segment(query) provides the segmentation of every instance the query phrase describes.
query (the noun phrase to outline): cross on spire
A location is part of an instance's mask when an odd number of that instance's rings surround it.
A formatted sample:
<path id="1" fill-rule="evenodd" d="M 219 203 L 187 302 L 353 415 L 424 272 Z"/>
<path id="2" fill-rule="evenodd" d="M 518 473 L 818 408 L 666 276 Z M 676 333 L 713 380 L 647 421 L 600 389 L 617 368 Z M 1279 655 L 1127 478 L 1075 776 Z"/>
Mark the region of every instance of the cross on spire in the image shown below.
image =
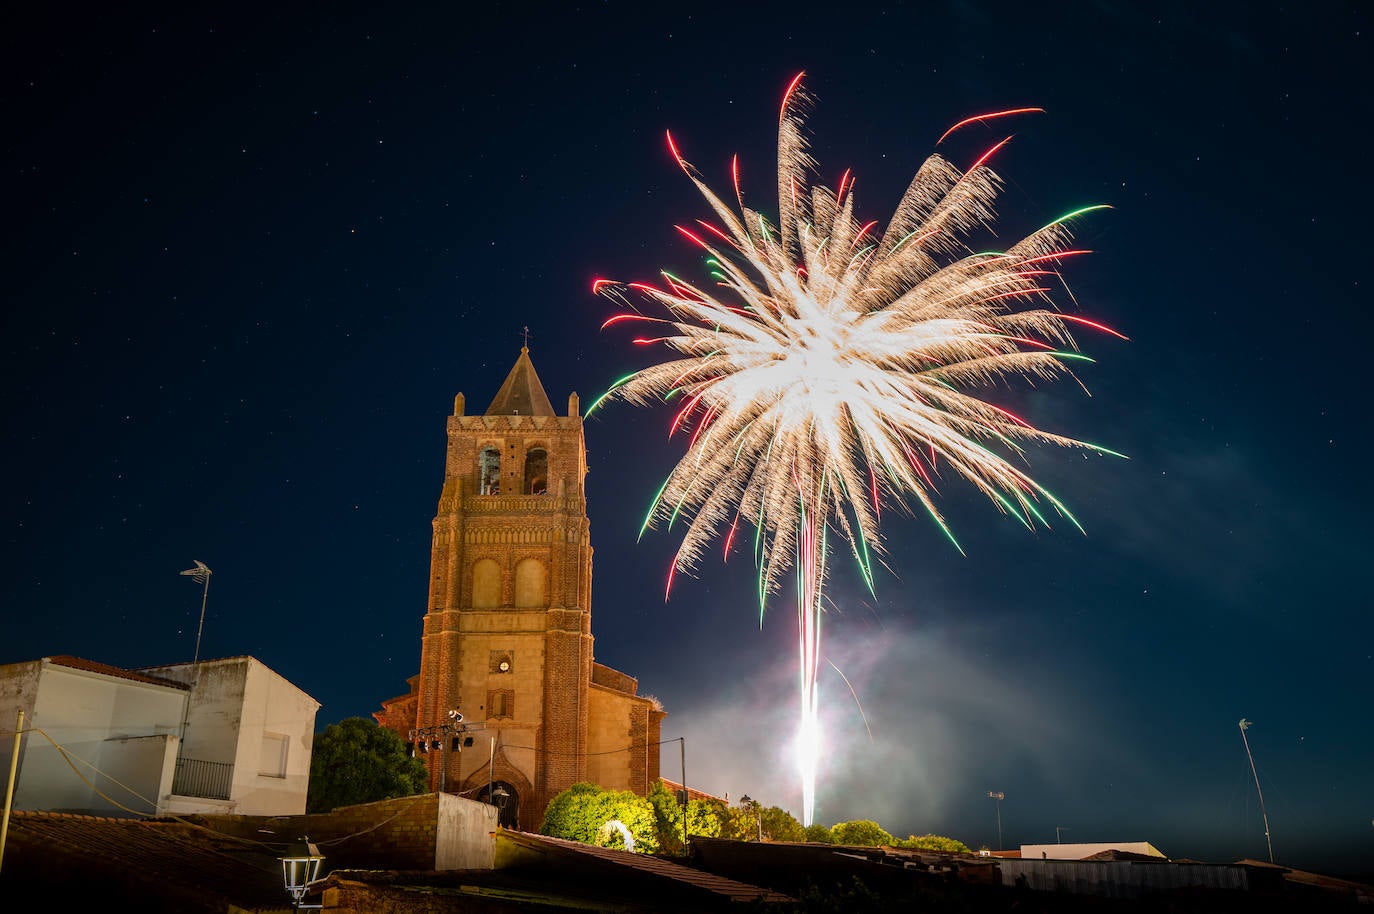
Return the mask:
<path id="1" fill-rule="evenodd" d="M 530 334 L 530 330 L 527 325 L 522 328 L 523 340 L 523 350 L 528 352 L 528 345 Z"/>

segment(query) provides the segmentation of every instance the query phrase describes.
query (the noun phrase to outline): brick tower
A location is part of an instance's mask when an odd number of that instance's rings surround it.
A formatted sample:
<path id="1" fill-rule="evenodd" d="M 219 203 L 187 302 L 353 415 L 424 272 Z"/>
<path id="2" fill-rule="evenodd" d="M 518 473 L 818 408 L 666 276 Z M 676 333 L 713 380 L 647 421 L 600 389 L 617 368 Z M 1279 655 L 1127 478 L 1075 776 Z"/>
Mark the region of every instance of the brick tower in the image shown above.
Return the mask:
<path id="1" fill-rule="evenodd" d="M 502 824 L 534 830 L 550 798 L 580 780 L 643 793 L 658 775 L 659 724 L 664 714 L 655 699 L 638 696 L 635 679 L 594 662 L 590 620 L 592 559 L 585 494 L 586 453 L 577 395 L 570 394 L 566 416 L 556 415 L 525 347 L 484 415 L 466 415 L 464 395 L 458 393 L 448 427 L 444 482 L 434 520 L 428 610 L 424 619 L 419 676 L 411 680 L 411 694 L 385 702 L 376 719 L 400 733 L 442 725 L 458 710 L 468 730 L 425 745 L 432 787 L 485 800 L 489 783 L 509 794 Z"/>

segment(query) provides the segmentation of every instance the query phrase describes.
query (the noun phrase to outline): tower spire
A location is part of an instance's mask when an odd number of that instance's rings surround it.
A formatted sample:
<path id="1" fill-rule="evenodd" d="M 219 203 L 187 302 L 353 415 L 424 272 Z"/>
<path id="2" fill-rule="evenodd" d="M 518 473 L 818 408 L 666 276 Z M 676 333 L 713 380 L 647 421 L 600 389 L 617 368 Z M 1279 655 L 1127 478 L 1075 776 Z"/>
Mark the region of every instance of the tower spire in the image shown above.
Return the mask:
<path id="1" fill-rule="evenodd" d="M 556 414 L 531 362 L 527 345 L 523 349 L 485 414 L 489 416 L 506 415 L 539 416 L 555 416 Z"/>

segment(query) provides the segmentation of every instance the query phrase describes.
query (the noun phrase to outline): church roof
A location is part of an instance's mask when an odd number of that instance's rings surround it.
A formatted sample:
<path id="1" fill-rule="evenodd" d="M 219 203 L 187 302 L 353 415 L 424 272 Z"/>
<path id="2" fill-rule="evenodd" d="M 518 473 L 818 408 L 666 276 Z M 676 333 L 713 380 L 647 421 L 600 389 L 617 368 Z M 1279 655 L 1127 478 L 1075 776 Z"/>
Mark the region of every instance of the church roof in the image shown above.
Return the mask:
<path id="1" fill-rule="evenodd" d="M 557 416 L 530 360 L 528 347 L 522 347 L 520 355 L 485 414 L 491 416 L 506 415 Z"/>

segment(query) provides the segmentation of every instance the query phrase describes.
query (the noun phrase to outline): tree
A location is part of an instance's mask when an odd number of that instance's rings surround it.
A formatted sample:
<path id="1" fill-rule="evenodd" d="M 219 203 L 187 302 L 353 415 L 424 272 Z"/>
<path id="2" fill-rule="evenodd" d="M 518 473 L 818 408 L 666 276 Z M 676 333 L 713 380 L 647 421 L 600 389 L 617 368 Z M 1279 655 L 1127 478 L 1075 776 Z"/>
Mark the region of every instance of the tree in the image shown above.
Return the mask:
<path id="1" fill-rule="evenodd" d="M 539 830 L 541 834 L 568 839 L 603 847 L 627 848 L 622 828 L 630 833 L 634 851 L 650 853 L 659 850 L 658 829 L 654 807 L 648 800 L 629 791 L 607 791 L 594 784 L 583 782 L 574 785 L 553 798 L 549 803 Z"/>
<path id="2" fill-rule="evenodd" d="M 855 820 L 835 824 L 830 831 L 832 843 L 840 845 L 867 846 L 893 845 L 894 837 L 873 820 Z"/>
<path id="3" fill-rule="evenodd" d="M 764 808 L 761 812 L 763 837 L 767 840 L 800 842 L 807 840 L 804 829 L 799 821 L 789 812 L 777 806 Z"/>
<path id="4" fill-rule="evenodd" d="M 766 808 L 745 794 L 737 806 L 720 810 L 721 826 L 720 836 L 743 841 L 754 841 L 763 840 L 800 842 L 805 840 L 805 833 L 800 823 L 787 811 L 775 806 Z"/>
<path id="5" fill-rule="evenodd" d="M 311 762 L 306 812 L 325 812 L 337 807 L 413 795 L 427 791 L 429 783 L 428 771 L 422 761 L 410 757 L 407 744 L 392 731 L 363 718 L 353 717 L 328 726 L 315 737 Z"/>
<path id="6" fill-rule="evenodd" d="M 962 842 L 952 838 L 931 834 L 919 836 L 912 835 L 905 839 L 897 842 L 895 846 L 906 849 L 918 849 L 940 851 L 952 853 L 972 853 L 969 847 Z"/>
<path id="7" fill-rule="evenodd" d="M 646 798 L 654 811 L 657 834 L 661 851 L 666 854 L 677 855 L 682 854 L 682 809 L 675 796 L 667 788 L 661 780 L 655 780 Z"/>
<path id="8" fill-rule="evenodd" d="M 805 827 L 803 831 L 803 837 L 806 842 L 830 844 L 834 842 L 829 828 L 818 823 L 814 823 Z"/>

